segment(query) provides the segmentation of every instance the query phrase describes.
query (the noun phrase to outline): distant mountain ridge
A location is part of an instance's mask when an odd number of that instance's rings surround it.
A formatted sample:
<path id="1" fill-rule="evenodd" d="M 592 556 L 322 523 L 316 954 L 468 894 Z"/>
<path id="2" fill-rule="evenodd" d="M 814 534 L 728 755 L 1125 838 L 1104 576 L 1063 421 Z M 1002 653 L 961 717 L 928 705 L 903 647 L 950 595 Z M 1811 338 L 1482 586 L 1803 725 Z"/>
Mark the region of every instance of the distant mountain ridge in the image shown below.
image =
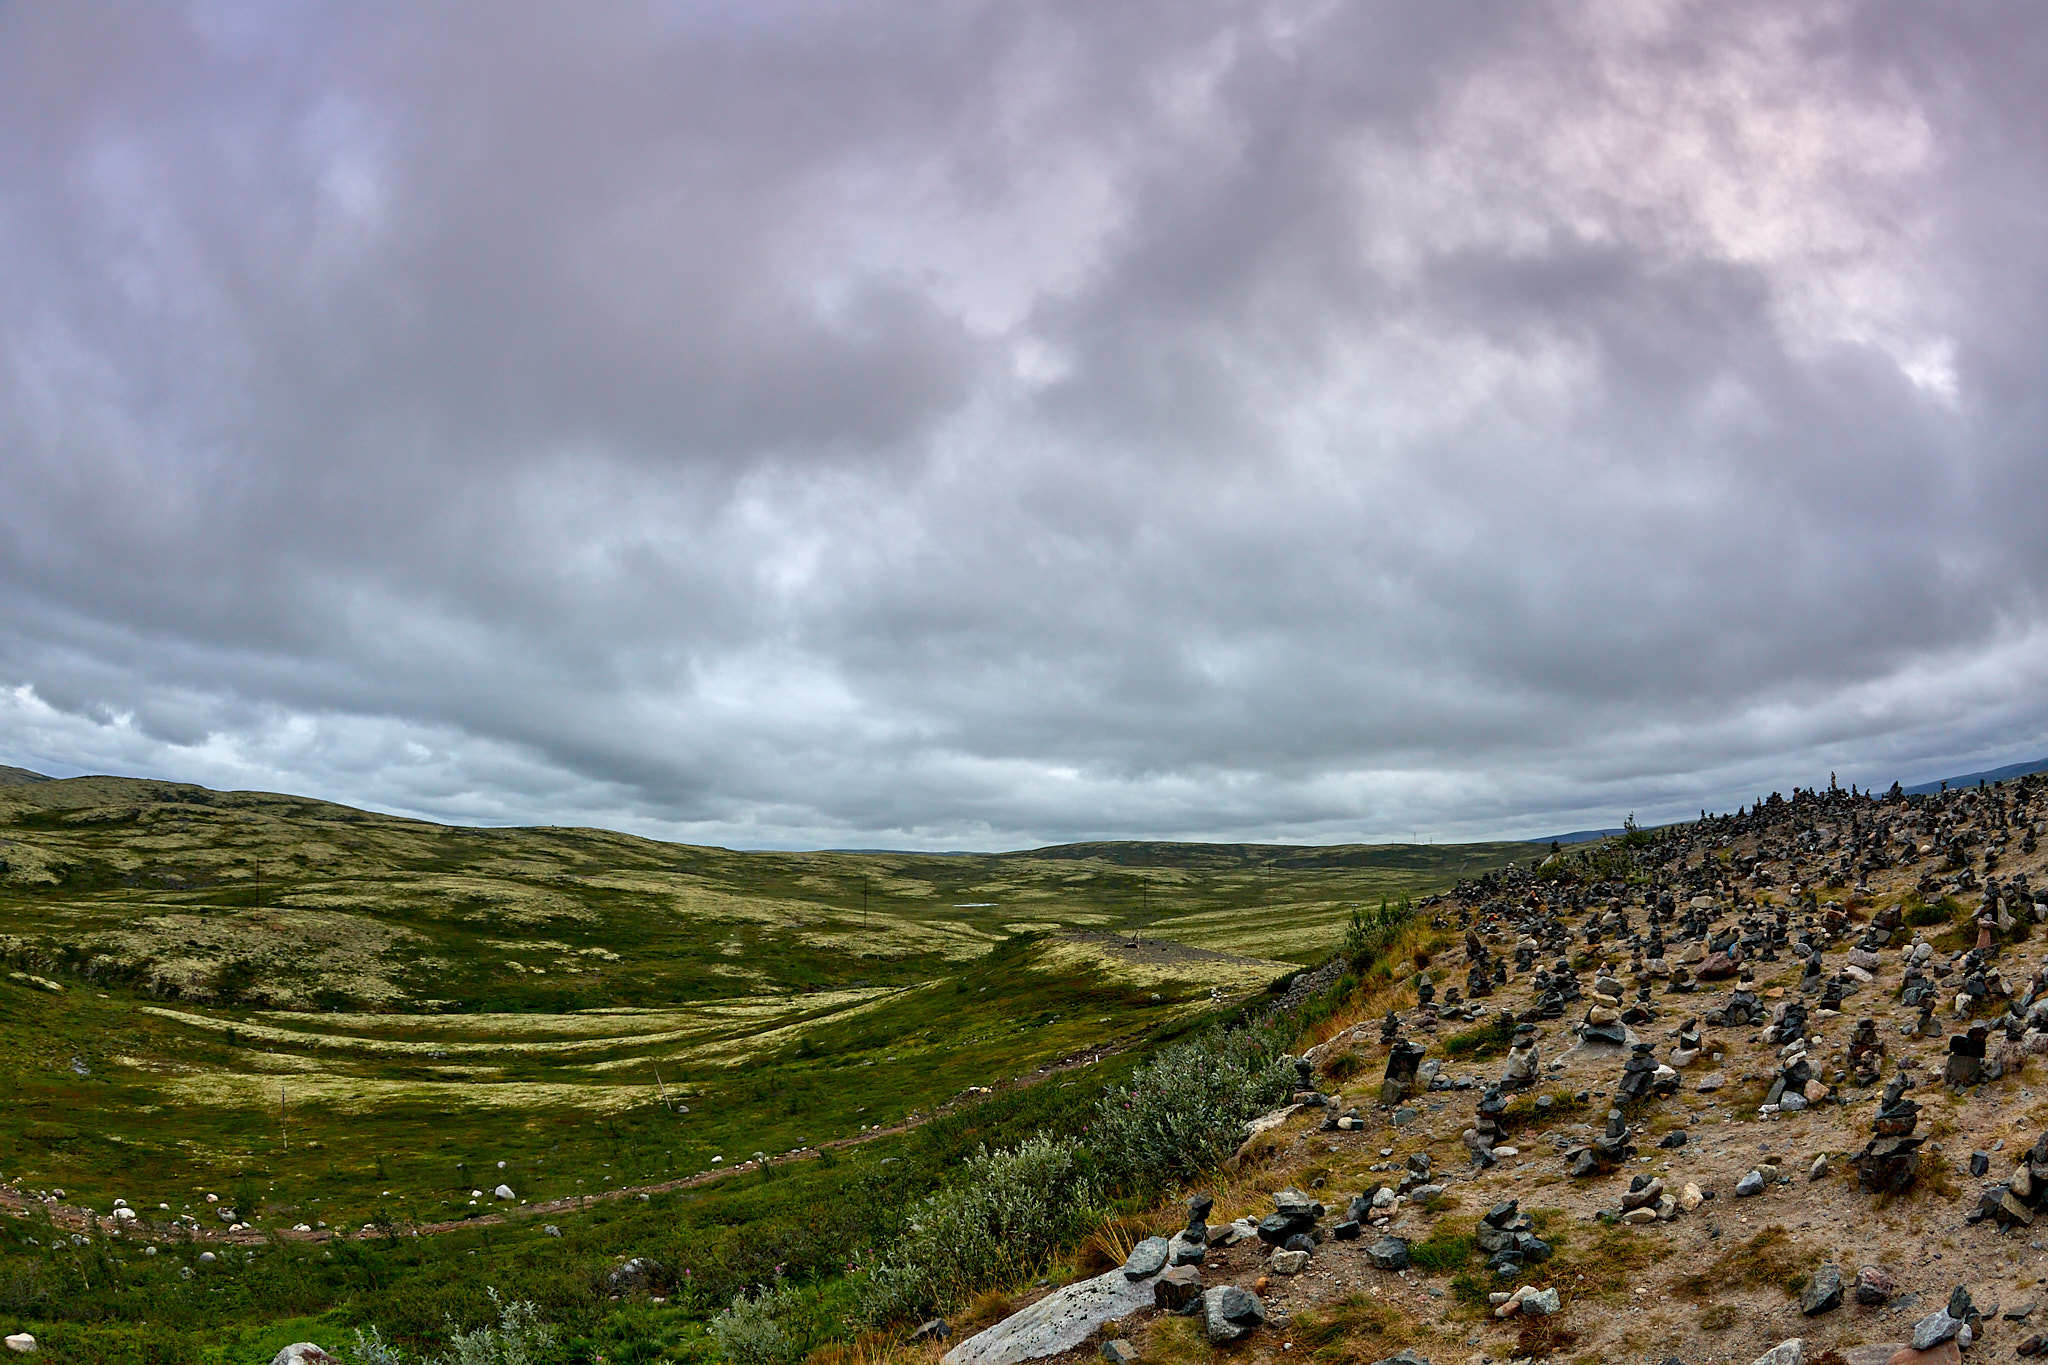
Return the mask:
<path id="1" fill-rule="evenodd" d="M 16 786 L 53 781 L 51 777 L 22 768 L 0 765 L 0 787 Z"/>
<path id="2" fill-rule="evenodd" d="M 1955 789 L 1985 783 L 1996 783 L 2041 772 L 2048 771 L 2048 757 L 1901 787 L 1906 795 L 1934 794 L 1946 788 Z M 1536 842 L 1570 845 L 1595 841 L 1624 833 L 1622 826 L 1604 829 L 1584 830 L 1541 837 Z"/>
<path id="3" fill-rule="evenodd" d="M 1980 782 L 1995 783 L 2048 770 L 2048 757 L 1904 787 L 1906 794 L 1928 794 L 1937 792 L 1945 786 L 1955 788 L 1975 785 Z"/>

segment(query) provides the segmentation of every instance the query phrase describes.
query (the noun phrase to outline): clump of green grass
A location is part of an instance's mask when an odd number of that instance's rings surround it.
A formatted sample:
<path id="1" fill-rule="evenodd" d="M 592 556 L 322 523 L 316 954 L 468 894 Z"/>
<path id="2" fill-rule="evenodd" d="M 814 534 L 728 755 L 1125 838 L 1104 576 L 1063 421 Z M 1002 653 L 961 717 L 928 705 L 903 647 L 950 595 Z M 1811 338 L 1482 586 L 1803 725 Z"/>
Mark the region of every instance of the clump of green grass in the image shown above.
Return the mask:
<path id="1" fill-rule="evenodd" d="M 1532 1128 L 1540 1129 L 1561 1121 L 1578 1118 L 1589 1110 L 1590 1106 L 1578 1099 L 1573 1092 L 1559 1090 L 1548 1093 L 1548 1107 L 1538 1107 L 1536 1096 L 1524 1095 L 1511 1102 L 1501 1116 L 1499 1123 L 1503 1133 L 1511 1134 Z"/>
<path id="2" fill-rule="evenodd" d="M 1411 1261 L 1418 1269 L 1435 1274 L 1453 1273 L 1471 1265 L 1476 1253 L 1476 1245 L 1473 1233 L 1456 1231 L 1440 1223 L 1426 1240 L 1410 1245 L 1409 1252 Z"/>
<path id="3" fill-rule="evenodd" d="M 1514 1020 L 1505 1014 L 1501 1014 L 1478 1026 L 1449 1036 L 1444 1043 L 1445 1052 L 1450 1056 L 1472 1060 L 1489 1058 L 1506 1052 L 1513 1040 Z"/>

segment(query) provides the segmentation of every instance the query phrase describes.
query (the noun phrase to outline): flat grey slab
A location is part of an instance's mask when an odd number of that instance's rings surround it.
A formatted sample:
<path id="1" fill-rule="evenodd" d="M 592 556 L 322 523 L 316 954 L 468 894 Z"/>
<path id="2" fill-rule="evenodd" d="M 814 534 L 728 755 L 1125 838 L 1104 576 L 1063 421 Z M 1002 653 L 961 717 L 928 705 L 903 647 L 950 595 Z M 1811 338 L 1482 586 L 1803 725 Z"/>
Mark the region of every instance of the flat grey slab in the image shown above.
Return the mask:
<path id="1" fill-rule="evenodd" d="M 1008 1365 L 1054 1355 L 1083 1344 L 1103 1323 L 1120 1319 L 1138 1309 L 1152 1307 L 1154 1291 L 1150 1280 L 1130 1280 L 1120 1267 L 1102 1275 L 1058 1289 L 1023 1310 L 952 1347 L 942 1358 L 943 1365 Z"/>

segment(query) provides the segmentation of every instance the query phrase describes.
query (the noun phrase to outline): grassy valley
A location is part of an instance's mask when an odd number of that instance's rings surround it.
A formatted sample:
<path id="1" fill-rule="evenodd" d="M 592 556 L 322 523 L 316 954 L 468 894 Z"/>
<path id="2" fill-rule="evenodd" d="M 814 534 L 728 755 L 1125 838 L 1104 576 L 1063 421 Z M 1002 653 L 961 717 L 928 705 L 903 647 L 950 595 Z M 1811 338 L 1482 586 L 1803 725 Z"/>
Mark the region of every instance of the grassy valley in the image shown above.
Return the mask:
<path id="1" fill-rule="evenodd" d="M 485 1278 L 514 1288 L 527 1258 L 548 1266 L 542 1297 L 600 1293 L 603 1263 L 657 1247 L 675 1282 L 659 1333 L 680 1353 L 715 1295 L 746 1277 L 793 1209 L 838 1204 L 863 1181 L 914 1187 L 1006 1125 L 1070 1110 L 1153 1048 L 1332 950 L 1351 911 L 1541 851 L 1529 845 L 1320 848 L 1102 843 L 997 855 L 753 853 L 673 845 L 596 830 L 451 828 L 282 796 L 116 778 L 20 779 L 0 783 L 0 1175 L 28 1220 L 8 1220 L 0 1310 L 44 1322 L 53 1359 L 198 1358 L 203 1338 L 160 1303 L 148 1332 L 113 1294 L 97 1331 L 52 1315 L 59 1299 L 145 1270 L 105 1244 L 120 1269 L 59 1273 L 69 1233 L 22 1231 L 49 1212 L 26 1192 L 64 1189 L 62 1207 L 107 1213 L 123 1198 L 160 1232 L 185 1214 L 219 1240 L 223 1207 L 251 1226 L 229 1241 L 322 1269 L 372 1258 L 325 1290 L 263 1296 L 241 1318 L 255 1335 L 212 1359 L 248 1360 L 302 1308 L 426 1333 L 483 1292 L 474 1259 L 504 1263 Z M 768 1263 L 834 1263 L 901 1213 L 899 1197 L 815 1219 Z M 370 1242 L 293 1241 L 299 1228 L 374 1232 Z M 766 1167 L 693 1184 L 759 1155 Z M 563 1236 L 534 1242 L 543 1215 Z"/>

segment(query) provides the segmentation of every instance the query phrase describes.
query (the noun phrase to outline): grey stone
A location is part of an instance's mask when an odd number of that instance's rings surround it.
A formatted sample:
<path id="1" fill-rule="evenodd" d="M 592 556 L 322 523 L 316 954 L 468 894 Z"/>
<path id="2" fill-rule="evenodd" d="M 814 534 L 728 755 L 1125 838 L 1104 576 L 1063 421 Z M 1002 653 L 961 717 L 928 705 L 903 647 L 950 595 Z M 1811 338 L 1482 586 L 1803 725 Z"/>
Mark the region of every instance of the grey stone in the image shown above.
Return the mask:
<path id="1" fill-rule="evenodd" d="M 1099 1349 L 1100 1358 L 1109 1365 L 1135 1365 L 1140 1358 L 1137 1350 L 1129 1341 L 1118 1339 L 1103 1342 Z"/>
<path id="2" fill-rule="evenodd" d="M 1162 1311 L 1177 1312 L 1187 1308 L 1201 1298 L 1203 1287 L 1200 1271 L 1191 1266 L 1170 1268 L 1152 1281 L 1155 1307 Z"/>
<path id="3" fill-rule="evenodd" d="M 1287 1276 L 1299 1274 L 1309 1264 L 1310 1252 L 1300 1250 L 1281 1250 L 1273 1253 L 1269 1261 L 1269 1266 L 1274 1273 Z"/>
<path id="4" fill-rule="evenodd" d="M 1916 1322 L 1911 1343 L 1914 1350 L 1928 1350 L 1956 1336 L 1963 1326 L 1962 1322 L 1952 1316 L 1944 1309 L 1939 1309 Z"/>
<path id="5" fill-rule="evenodd" d="M 1801 1312 L 1807 1316 L 1814 1316 L 1837 1309 L 1843 1301 L 1843 1282 L 1839 1269 L 1832 1265 L 1824 1265 L 1815 1271 L 1801 1297 Z"/>
<path id="6" fill-rule="evenodd" d="M 1803 1339 L 1794 1338 L 1781 1343 L 1753 1361 L 1751 1365 L 1804 1365 L 1804 1346 Z"/>
<path id="7" fill-rule="evenodd" d="M 1265 1321 L 1264 1306 L 1255 1294 L 1236 1286 L 1213 1287 L 1205 1291 L 1202 1301 L 1206 1334 L 1212 1344 L 1226 1344 L 1246 1338 Z"/>
<path id="8" fill-rule="evenodd" d="M 1761 1193 L 1764 1187 L 1764 1179 L 1759 1171 L 1752 1170 L 1737 1183 L 1734 1192 L 1735 1197 L 1741 1198 L 1755 1196 Z"/>
<path id="9" fill-rule="evenodd" d="M 1377 1239 L 1366 1248 L 1366 1256 L 1374 1266 L 1383 1270 L 1396 1271 L 1407 1268 L 1410 1263 L 1409 1244 L 1402 1238 L 1390 1235 Z"/>
<path id="10" fill-rule="evenodd" d="M 1520 1302 L 1519 1313 L 1532 1316 L 1549 1316 L 1561 1311 L 1561 1297 L 1556 1287 L 1548 1287 L 1524 1295 Z"/>
<path id="11" fill-rule="evenodd" d="M 1131 1280 L 1148 1279 L 1166 1268 L 1169 1254 L 1169 1241 L 1159 1235 L 1145 1238 L 1136 1244 L 1122 1267 L 1122 1273 Z"/>
<path id="12" fill-rule="evenodd" d="M 1136 1309 L 1154 1303 L 1153 1285 L 1131 1280 L 1119 1268 L 1052 1292 L 1032 1305 L 953 1346 L 943 1357 L 943 1365 L 1007 1365 L 1065 1352 L 1083 1344 L 1104 1323 L 1119 1320 Z"/>

